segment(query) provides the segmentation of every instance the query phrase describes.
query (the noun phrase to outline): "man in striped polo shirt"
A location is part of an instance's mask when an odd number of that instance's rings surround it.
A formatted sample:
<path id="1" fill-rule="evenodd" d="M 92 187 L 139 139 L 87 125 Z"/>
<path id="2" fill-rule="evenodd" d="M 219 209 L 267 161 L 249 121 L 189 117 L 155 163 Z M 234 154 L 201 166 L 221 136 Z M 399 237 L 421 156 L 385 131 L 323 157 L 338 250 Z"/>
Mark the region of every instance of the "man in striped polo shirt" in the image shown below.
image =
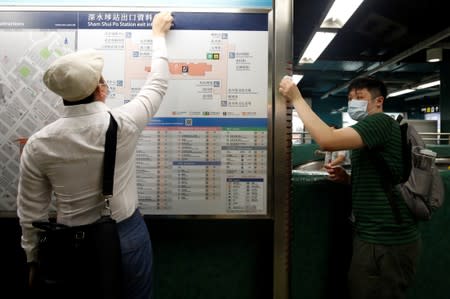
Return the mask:
<path id="1" fill-rule="evenodd" d="M 327 167 L 330 179 L 337 182 L 352 184 L 352 205 L 355 222 L 355 236 L 353 246 L 353 254 L 349 273 L 350 293 L 352 299 L 362 299 L 371 298 L 384 299 L 405 298 L 407 289 L 412 283 L 416 270 L 417 260 L 420 252 L 421 242 L 417 224 L 398 192 L 394 190 L 393 196 L 400 211 L 400 223 L 395 217 L 383 186 L 383 179 L 387 174 L 381 175 L 380 160 L 374 156 L 379 154 L 385 160 L 395 184 L 402 172 L 402 159 L 401 136 L 399 124 L 389 116 L 383 113 L 383 104 L 388 91 L 382 81 L 368 77 L 355 79 L 350 85 L 348 91 L 349 96 L 348 113 L 357 123 L 353 126 L 340 129 L 332 129 L 316 115 L 304 100 L 300 92 L 291 78 L 286 76 L 280 83 L 279 92 L 293 105 L 313 139 L 319 144 L 322 150 L 331 151 L 351 149 L 351 177 L 340 167 Z"/>

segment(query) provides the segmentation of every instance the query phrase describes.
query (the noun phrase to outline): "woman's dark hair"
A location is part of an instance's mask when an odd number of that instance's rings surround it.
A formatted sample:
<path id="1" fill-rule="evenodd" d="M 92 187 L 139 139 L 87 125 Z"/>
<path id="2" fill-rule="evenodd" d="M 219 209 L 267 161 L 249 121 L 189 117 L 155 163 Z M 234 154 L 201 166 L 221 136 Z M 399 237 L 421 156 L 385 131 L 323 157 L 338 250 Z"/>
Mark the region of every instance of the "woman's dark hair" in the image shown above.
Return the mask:
<path id="1" fill-rule="evenodd" d="M 377 79 L 373 77 L 360 77 L 362 78 L 357 78 L 351 81 L 348 87 L 348 93 L 352 90 L 357 90 L 366 89 L 369 91 L 373 98 L 375 98 L 379 96 L 382 96 L 385 100 L 387 96 L 387 90 L 386 86 L 382 81 Z"/>

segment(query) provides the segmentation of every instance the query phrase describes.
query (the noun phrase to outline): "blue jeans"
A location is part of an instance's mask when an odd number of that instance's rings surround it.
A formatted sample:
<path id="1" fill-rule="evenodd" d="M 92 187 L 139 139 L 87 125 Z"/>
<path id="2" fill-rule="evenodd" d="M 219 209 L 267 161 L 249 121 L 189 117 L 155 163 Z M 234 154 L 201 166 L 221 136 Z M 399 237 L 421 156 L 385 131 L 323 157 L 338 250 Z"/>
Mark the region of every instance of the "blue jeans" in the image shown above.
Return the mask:
<path id="1" fill-rule="evenodd" d="M 144 220 L 138 209 L 137 209 L 132 216 L 118 223 L 118 230 L 120 238 L 122 254 L 122 261 L 124 273 L 124 277 L 125 299 L 152 299 L 153 274 L 152 276 L 153 256 L 150 238 L 148 230 Z"/>

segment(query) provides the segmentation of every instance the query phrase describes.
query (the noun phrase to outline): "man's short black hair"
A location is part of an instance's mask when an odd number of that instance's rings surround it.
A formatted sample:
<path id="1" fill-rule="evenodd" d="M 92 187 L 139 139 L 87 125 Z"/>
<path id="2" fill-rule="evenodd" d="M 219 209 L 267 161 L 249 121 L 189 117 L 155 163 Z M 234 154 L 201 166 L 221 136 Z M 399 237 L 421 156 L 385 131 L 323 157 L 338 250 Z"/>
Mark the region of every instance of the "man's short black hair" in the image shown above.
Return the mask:
<path id="1" fill-rule="evenodd" d="M 366 89 L 369 91 L 373 98 L 375 98 L 379 96 L 382 96 L 385 100 L 387 96 L 387 90 L 386 85 L 382 81 L 377 79 L 373 77 L 360 77 L 362 78 L 357 78 L 351 81 L 349 86 L 348 87 L 348 93 L 353 89 L 357 90 Z"/>

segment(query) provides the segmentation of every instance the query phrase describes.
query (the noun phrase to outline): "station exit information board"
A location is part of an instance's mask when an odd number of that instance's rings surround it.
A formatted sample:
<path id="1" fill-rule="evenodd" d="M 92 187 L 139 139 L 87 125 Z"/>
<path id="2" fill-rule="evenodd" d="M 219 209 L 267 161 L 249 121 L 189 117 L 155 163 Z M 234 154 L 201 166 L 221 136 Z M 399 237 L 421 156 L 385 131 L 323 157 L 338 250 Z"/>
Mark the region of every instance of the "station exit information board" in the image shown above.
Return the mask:
<path id="1" fill-rule="evenodd" d="M 145 129 L 138 143 L 136 164 L 139 201 L 142 213 L 152 215 L 267 215 L 268 117 L 268 102 L 269 38 L 267 13 L 232 13 L 174 12 L 175 26 L 167 36 L 170 76 L 168 91 L 158 112 Z M 50 64 L 60 56 L 80 49 L 94 48 L 102 52 L 105 60 L 104 76 L 111 90 L 106 103 L 111 109 L 132 100 L 138 92 L 151 68 L 152 45 L 151 22 L 156 12 L 128 11 L 24 11 L 14 12 L 0 11 L 0 87 L 0 211 L 15 211 L 19 168 L 20 148 L 26 138 L 47 124 L 57 119 L 63 107 L 61 99 L 46 88 L 42 81 L 42 75 Z"/>

